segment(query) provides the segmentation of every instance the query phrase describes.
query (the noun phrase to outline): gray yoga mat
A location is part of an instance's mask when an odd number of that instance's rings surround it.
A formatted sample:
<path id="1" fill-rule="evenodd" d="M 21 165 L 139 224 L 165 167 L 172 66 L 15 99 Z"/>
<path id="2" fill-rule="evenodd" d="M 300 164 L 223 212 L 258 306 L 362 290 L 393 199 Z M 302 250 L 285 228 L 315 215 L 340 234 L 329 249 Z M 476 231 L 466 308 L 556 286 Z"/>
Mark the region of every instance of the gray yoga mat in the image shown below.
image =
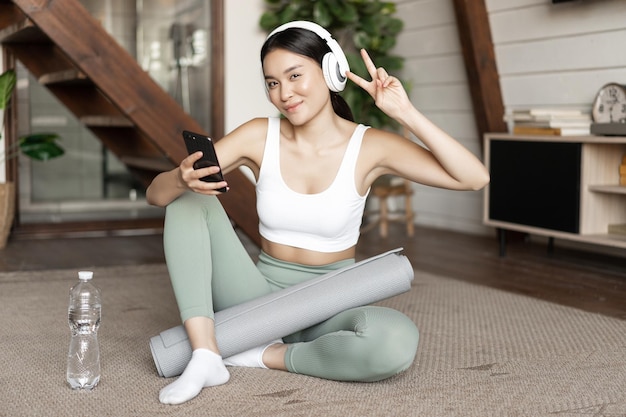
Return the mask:
<path id="1" fill-rule="evenodd" d="M 216 337 L 221 354 L 225 358 L 317 324 L 345 310 L 373 303 L 410 290 L 414 274 L 412 266 L 406 257 L 399 253 L 403 248 L 399 248 L 267 295 L 215 313 Z M 180 325 L 151 338 L 150 346 L 157 370 L 160 376 L 169 377 L 180 375 L 191 358 L 192 352 L 185 329 Z"/>

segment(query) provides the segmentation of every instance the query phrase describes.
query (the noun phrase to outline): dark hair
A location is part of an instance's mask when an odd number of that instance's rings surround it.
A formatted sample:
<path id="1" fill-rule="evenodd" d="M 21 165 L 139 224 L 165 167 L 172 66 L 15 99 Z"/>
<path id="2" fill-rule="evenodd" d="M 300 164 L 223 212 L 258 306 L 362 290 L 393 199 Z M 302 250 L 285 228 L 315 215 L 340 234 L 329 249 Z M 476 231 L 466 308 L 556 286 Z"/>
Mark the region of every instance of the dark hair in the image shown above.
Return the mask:
<path id="1" fill-rule="evenodd" d="M 282 49 L 311 58 L 317 62 L 321 68 L 323 56 L 331 51 L 326 42 L 315 33 L 309 30 L 300 28 L 289 28 L 285 30 L 277 33 L 266 40 L 261 49 L 261 64 L 269 52 L 278 49 Z M 353 113 L 345 100 L 338 93 L 329 90 L 333 109 L 337 115 L 350 121 L 354 121 Z"/>

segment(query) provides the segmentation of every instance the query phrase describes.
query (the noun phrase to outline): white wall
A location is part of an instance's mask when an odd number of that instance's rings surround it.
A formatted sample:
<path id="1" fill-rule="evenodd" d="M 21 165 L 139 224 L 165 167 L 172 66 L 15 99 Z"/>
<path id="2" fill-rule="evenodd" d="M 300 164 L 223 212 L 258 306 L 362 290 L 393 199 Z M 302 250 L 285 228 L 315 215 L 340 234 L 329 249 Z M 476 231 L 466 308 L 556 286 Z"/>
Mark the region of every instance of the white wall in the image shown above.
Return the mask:
<path id="1" fill-rule="evenodd" d="M 485 0 L 489 16 L 504 103 L 507 110 L 532 106 L 550 107 L 555 106 L 589 109 L 597 90 L 607 82 L 614 81 L 626 84 L 626 54 L 622 51 L 626 40 L 626 0 L 585 0 L 555 5 L 548 0 Z M 412 83 L 411 98 L 416 107 L 477 155 L 481 156 L 480 139 L 477 135 L 472 106 L 456 24 L 452 0 L 397 0 L 398 14 L 406 24 L 394 52 L 406 58 L 405 68 L 401 76 Z M 275 114 L 274 110 L 265 100 L 260 77 L 259 51 L 265 36 L 258 28 L 258 20 L 263 10 L 263 0 L 231 0 L 226 2 L 226 73 L 227 93 L 226 105 L 227 131 L 251 117 Z M 416 222 L 420 224 L 472 233 L 492 233 L 482 223 L 482 192 L 455 192 L 415 185 L 414 205 L 417 212 Z"/>
<path id="2" fill-rule="evenodd" d="M 225 14 L 225 134 L 248 120 L 255 117 L 273 116 L 279 114 L 274 106 L 267 100 L 264 89 L 260 60 L 260 50 L 267 34 L 260 29 L 259 20 L 264 10 L 264 0 L 230 0 L 224 2 Z"/>
<path id="3" fill-rule="evenodd" d="M 490 22 L 504 101 L 507 110 L 534 106 L 553 106 L 589 109 L 597 91 L 603 85 L 612 81 L 626 83 L 626 54 L 623 49 L 626 39 L 626 0 L 581 0 L 576 2 L 553 5 L 547 0 L 487 0 Z"/>

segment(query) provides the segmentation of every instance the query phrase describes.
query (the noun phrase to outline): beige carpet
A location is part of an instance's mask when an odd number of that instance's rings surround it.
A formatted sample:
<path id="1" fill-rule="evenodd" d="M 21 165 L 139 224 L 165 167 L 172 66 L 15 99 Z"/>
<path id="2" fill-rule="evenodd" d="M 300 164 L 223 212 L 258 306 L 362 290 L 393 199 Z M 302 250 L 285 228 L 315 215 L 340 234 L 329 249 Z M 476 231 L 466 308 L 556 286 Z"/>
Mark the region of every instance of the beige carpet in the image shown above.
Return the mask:
<path id="1" fill-rule="evenodd" d="M 97 268 L 94 280 L 103 290 L 103 322 L 100 333 L 102 364 L 102 383 L 92 392 L 74 392 L 65 385 L 65 364 L 69 335 L 66 319 L 67 291 L 75 279 L 76 271 L 55 271 L 0 274 L 0 416 L 221 416 L 503 416 L 626 416 L 626 322 L 495 290 L 418 272 L 412 291 L 381 303 L 401 310 L 414 319 L 421 331 L 421 342 L 415 363 L 406 373 L 379 383 L 340 383 L 276 371 L 233 368 L 229 384 L 204 390 L 198 398 L 182 406 L 164 406 L 158 402 L 157 393 L 168 381 L 157 376 L 148 346 L 149 337 L 178 323 L 178 315 L 164 265 L 148 265 L 139 267 Z"/>

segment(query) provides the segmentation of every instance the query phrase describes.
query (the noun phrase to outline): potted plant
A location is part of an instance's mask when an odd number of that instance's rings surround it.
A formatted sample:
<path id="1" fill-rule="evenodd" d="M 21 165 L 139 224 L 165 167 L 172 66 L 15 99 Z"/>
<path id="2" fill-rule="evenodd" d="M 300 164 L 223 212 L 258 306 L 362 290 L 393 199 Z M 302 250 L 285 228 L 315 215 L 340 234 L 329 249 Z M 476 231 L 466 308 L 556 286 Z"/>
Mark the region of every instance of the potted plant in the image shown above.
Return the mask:
<path id="1" fill-rule="evenodd" d="M 403 68 L 404 58 L 390 54 L 391 49 L 395 46 L 397 36 L 403 28 L 403 22 L 394 16 L 396 9 L 395 3 L 376 0 L 349 0 L 345 1 L 331 0 L 303 1 L 277 0 L 265 0 L 266 8 L 260 19 L 260 27 L 268 32 L 281 24 L 295 20 L 306 20 L 315 22 L 329 30 L 337 40 L 344 50 L 352 72 L 368 80 L 369 75 L 358 52 L 362 48 L 366 49 L 376 65 L 384 67 L 389 73 L 396 73 Z M 387 116 L 377 107 L 372 105 L 372 100 L 368 93 L 353 83 L 348 83 L 342 95 L 351 108 L 356 120 L 378 128 L 387 127 L 395 130 L 399 127 L 395 121 Z M 407 82 L 403 83 L 408 90 Z"/>
<path id="2" fill-rule="evenodd" d="M 4 165 L 7 160 L 15 158 L 21 153 L 30 158 L 41 161 L 46 161 L 63 155 L 64 151 L 57 143 L 59 136 L 54 133 L 41 133 L 26 135 L 19 138 L 16 144 L 7 147 L 1 142 L 3 138 L 2 134 L 4 130 L 4 119 L 5 111 L 9 105 L 16 82 L 16 74 L 14 70 L 10 69 L 0 74 L 0 146 L 4 147 L 4 152 L 0 158 L 0 165 L 4 170 Z M 15 204 L 15 183 L 6 180 L 4 183 L 0 183 L 0 249 L 5 247 L 13 221 Z"/>

